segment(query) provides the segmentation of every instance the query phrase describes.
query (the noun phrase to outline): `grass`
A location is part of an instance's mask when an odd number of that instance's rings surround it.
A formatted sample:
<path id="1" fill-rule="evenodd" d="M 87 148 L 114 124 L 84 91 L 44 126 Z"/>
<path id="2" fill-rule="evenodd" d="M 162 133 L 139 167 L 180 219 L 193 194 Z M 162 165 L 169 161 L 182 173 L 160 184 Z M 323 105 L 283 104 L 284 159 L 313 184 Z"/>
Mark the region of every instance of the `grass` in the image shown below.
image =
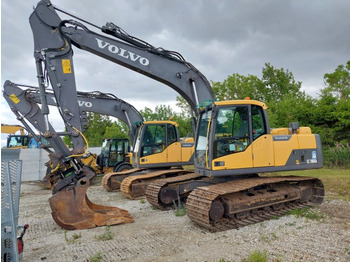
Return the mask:
<path id="1" fill-rule="evenodd" d="M 78 243 L 78 245 L 81 241 L 80 242 L 81 234 L 80 232 L 79 234 L 75 233 L 71 236 L 73 237 L 71 237 L 69 239 L 67 231 L 64 231 L 64 237 L 67 244 L 71 244 Z"/>
<path id="2" fill-rule="evenodd" d="M 185 216 L 186 214 L 186 210 L 185 206 L 182 206 L 178 208 L 175 210 L 175 216 Z"/>
<path id="3" fill-rule="evenodd" d="M 287 212 L 287 215 L 294 215 L 299 218 L 299 217 L 303 217 L 312 220 L 320 221 L 325 218 L 326 218 L 326 215 L 322 213 L 318 212 L 318 210 L 311 208 L 303 207 L 305 208 L 294 209 Z"/>
<path id="4" fill-rule="evenodd" d="M 91 255 L 89 258 L 89 261 L 92 262 L 100 262 L 102 258 L 102 254 L 103 253 L 99 252 L 95 255 Z"/>
<path id="5" fill-rule="evenodd" d="M 95 236 L 95 240 L 96 239 L 100 241 L 104 241 L 111 240 L 114 238 L 114 233 L 110 231 L 110 226 L 106 226 L 105 231 L 103 234 Z"/>
<path id="6" fill-rule="evenodd" d="M 264 174 L 264 176 L 288 176 L 292 175 L 301 176 L 306 176 L 318 178 L 321 180 L 324 185 L 325 189 L 325 193 L 328 199 L 341 199 L 350 202 L 350 169 L 331 169 L 324 168 L 320 169 L 315 169 L 298 171 L 280 172 Z"/>
<path id="7" fill-rule="evenodd" d="M 266 250 L 262 252 L 258 251 L 254 251 L 246 258 L 241 261 L 243 262 L 267 262 L 268 260 L 267 256 L 267 252 Z"/>
<path id="8" fill-rule="evenodd" d="M 178 196 L 178 199 L 177 204 L 173 199 L 173 202 L 175 210 L 174 209 L 175 216 L 185 216 L 186 214 L 186 208 L 184 204 L 180 202 L 182 201 L 180 199 Z"/>

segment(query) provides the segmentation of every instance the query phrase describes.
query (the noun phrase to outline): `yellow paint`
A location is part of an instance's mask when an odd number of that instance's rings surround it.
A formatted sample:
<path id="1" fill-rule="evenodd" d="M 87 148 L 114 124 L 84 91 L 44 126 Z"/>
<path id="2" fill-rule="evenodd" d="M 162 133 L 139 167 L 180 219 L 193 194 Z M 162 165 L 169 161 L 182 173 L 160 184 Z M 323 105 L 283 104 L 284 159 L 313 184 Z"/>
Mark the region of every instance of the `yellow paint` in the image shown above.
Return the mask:
<path id="1" fill-rule="evenodd" d="M 62 64 L 63 72 L 64 74 L 68 74 L 72 73 L 71 68 L 71 64 L 69 59 L 62 59 Z"/>
<path id="2" fill-rule="evenodd" d="M 252 147 L 250 146 L 251 147 L 247 147 L 245 151 L 228 155 L 214 159 L 212 162 L 212 171 L 229 169 L 248 168 L 251 168 L 253 164 L 252 157 Z M 220 162 L 224 161 L 226 165 L 222 166 L 216 166 L 215 167 L 214 162 Z"/>
<path id="3" fill-rule="evenodd" d="M 246 168 L 260 167 L 285 166 L 293 151 L 293 150 L 304 149 L 316 149 L 316 140 L 314 134 L 307 134 L 308 130 L 305 129 L 306 134 L 296 134 L 291 136 L 289 140 L 283 141 L 284 140 L 274 141 L 273 139 L 273 135 L 269 134 L 262 136 L 257 139 L 249 146 L 243 152 L 235 153 L 221 157 L 212 160 L 212 171 L 219 170 Z M 215 166 L 214 162 L 224 162 L 225 166 Z M 296 164 L 300 164 L 299 160 L 296 160 Z"/>
<path id="4" fill-rule="evenodd" d="M 184 162 L 188 162 L 192 156 L 194 152 L 194 143 L 192 147 L 182 147 L 182 142 L 175 142 L 168 146 L 163 152 L 157 153 L 144 157 L 141 158 L 139 162 L 141 167 L 143 165 L 154 164 L 171 163 Z M 141 161 L 143 158 L 145 161 Z"/>
<path id="5" fill-rule="evenodd" d="M 167 147 L 166 149 L 168 157 L 167 161 L 170 162 L 181 162 L 182 158 L 181 149 L 181 143 L 179 142 L 175 142 Z"/>
<path id="6" fill-rule="evenodd" d="M 274 152 L 272 140 L 273 142 L 273 140 L 271 135 L 264 135 L 255 140 L 253 144 L 251 145 L 253 149 L 253 161 L 254 167 L 258 167 L 273 166 L 274 164 Z"/>
<path id="7" fill-rule="evenodd" d="M 165 150 L 161 151 L 163 152 L 158 153 L 154 153 L 154 154 L 143 157 L 141 157 L 139 161 L 140 165 L 140 166 L 144 165 L 160 163 L 165 163 L 167 158 L 167 151 Z"/>
<path id="8" fill-rule="evenodd" d="M 305 149 L 316 148 L 316 142 L 315 135 L 313 134 L 306 134 L 302 135 L 297 135 L 299 142 L 299 148 L 301 149 Z"/>
<path id="9" fill-rule="evenodd" d="M 174 122 L 175 121 L 164 120 L 160 120 L 158 121 L 147 121 L 143 122 L 144 125 L 151 124 L 169 124 L 173 125 L 177 127 L 179 126 L 178 123 Z"/>
<path id="10" fill-rule="evenodd" d="M 268 108 L 266 104 L 262 102 L 255 100 L 229 100 L 227 101 L 217 101 L 213 103 L 216 105 L 221 106 L 238 105 L 256 105 L 262 107 L 265 111 Z"/>
<path id="11" fill-rule="evenodd" d="M 20 100 L 15 94 L 11 94 L 9 97 L 14 103 L 15 104 L 19 103 L 20 101 Z"/>

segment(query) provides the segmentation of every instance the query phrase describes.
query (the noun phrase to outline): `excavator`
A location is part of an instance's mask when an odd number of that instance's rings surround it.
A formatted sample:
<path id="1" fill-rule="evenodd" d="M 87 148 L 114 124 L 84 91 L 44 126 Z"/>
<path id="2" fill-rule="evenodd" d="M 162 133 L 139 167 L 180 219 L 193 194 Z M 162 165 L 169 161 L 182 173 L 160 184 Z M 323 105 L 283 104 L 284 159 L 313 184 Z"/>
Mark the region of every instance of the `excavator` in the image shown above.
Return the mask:
<path id="1" fill-rule="evenodd" d="M 128 127 L 130 140 L 134 145 L 139 143 L 144 144 L 140 156 L 132 157 L 132 153 L 129 152 L 129 139 L 105 139 L 103 143 L 101 153 L 97 156 L 94 154 L 88 154 L 81 159 L 86 166 L 91 166 L 96 174 L 106 174 L 102 180 L 102 184 L 107 190 L 112 191 L 119 189 L 122 181 L 129 176 L 134 176 L 127 181 L 133 181 L 138 178 L 137 186 L 133 186 L 131 191 L 127 186 L 123 193 L 130 198 L 140 197 L 144 196 L 146 185 L 157 178 L 156 172 L 176 166 L 193 164 L 194 143 L 192 138 L 187 138 L 183 141 L 180 141 L 178 126 L 177 122 L 169 121 L 144 121 L 141 115 L 133 106 L 111 94 L 105 94 L 97 91 L 91 92 L 82 92 L 78 91 L 77 93 L 80 112 L 80 116 L 86 116 L 86 112 L 92 112 L 112 116 L 124 122 Z M 17 84 L 8 81 L 4 84 L 5 96 L 9 97 L 12 94 L 23 94 L 24 99 L 41 104 L 39 89 L 34 87 L 22 86 L 28 88 L 24 90 Z M 46 90 L 47 101 L 48 105 L 57 106 L 53 92 Z M 48 174 L 43 180 L 43 187 L 50 188 L 55 182 L 48 179 L 51 174 Z M 162 177 L 169 177 L 173 174 L 178 174 L 179 170 L 177 169 L 162 173 Z M 52 170 L 51 163 L 47 163 L 49 166 L 48 170 Z M 132 160 L 136 161 L 132 170 Z M 184 170 L 180 172 L 188 172 Z M 16 107 L 20 110 L 19 106 Z"/>
<path id="2" fill-rule="evenodd" d="M 56 163 L 55 172 L 61 179 L 53 191 L 54 196 L 49 200 L 54 219 L 69 228 L 73 227 L 71 217 L 80 224 L 87 220 L 96 226 L 100 225 L 130 222 L 130 215 L 124 210 L 115 209 L 109 213 L 109 207 L 96 208 L 88 201 L 81 201 L 86 199 L 87 179 L 89 172 L 79 161 L 79 154 L 84 146 L 81 121 L 75 86 L 72 45 L 87 51 L 161 82 L 177 91 L 188 103 L 197 119 L 195 136 L 194 171 L 184 175 L 155 180 L 147 186 L 146 197 L 151 204 L 160 208 L 166 208 L 169 203 L 179 199 L 186 199 L 187 216 L 196 223 L 211 230 L 226 230 L 265 220 L 299 206 L 319 204 L 323 202 L 324 192 L 323 184 L 319 179 L 307 177 L 283 176 L 263 177 L 259 173 L 319 168 L 323 166 L 320 136 L 312 134 L 310 128 L 293 123 L 287 128 L 270 129 L 267 114 L 267 105 L 261 101 L 249 100 L 215 101 L 215 96 L 209 82 L 201 72 L 183 58 L 179 53 L 155 47 L 144 41 L 130 35 L 113 23 L 108 23 L 102 28 L 75 16 L 75 20 L 61 20 L 57 12 L 72 16 L 54 5 L 48 0 L 41 0 L 30 17 L 35 46 L 34 55 L 37 67 L 42 108 L 36 112 L 37 123 L 31 114 L 26 115 L 56 147 L 55 154 Z M 46 105 L 45 89 L 48 81 L 43 76 L 48 76 L 57 100 L 57 105 L 73 141 L 74 151 L 70 152 L 60 145 L 55 132 L 48 122 L 49 111 Z M 100 223 L 93 219 L 95 212 L 102 213 Z M 101 30 L 104 35 L 91 31 L 86 24 Z M 133 154 L 137 154 L 142 147 L 136 146 Z M 84 190 L 74 193 L 84 186 Z M 74 206 L 74 211 L 68 208 Z"/>
<path id="3" fill-rule="evenodd" d="M 111 94 L 106 94 L 97 92 L 77 92 L 78 100 L 80 111 L 80 115 L 86 117 L 86 112 L 93 112 L 112 116 L 124 122 L 127 126 L 129 131 L 128 134 L 131 141 L 135 141 L 138 130 L 143 121 L 141 114 L 131 105 Z M 132 155 L 130 152 L 130 144 L 129 139 L 122 138 L 114 139 L 105 139 L 102 148 L 100 155 L 89 153 L 84 155 L 81 159 L 84 165 L 92 168 L 96 174 L 104 174 L 110 172 L 127 170 L 132 168 Z M 40 96 L 38 88 L 27 86 L 22 86 L 24 90 L 17 84 L 7 81 L 4 85 L 4 96 L 14 94 L 20 94 L 21 98 L 33 102 L 40 103 Z M 46 175 L 41 182 L 42 188 L 51 188 L 57 182 L 51 174 L 52 166 L 51 160 L 44 164 L 48 167 Z M 56 106 L 56 101 L 53 92 L 46 90 L 48 104 L 52 106 Z M 21 103 L 15 106 L 20 107 Z"/>
<path id="4" fill-rule="evenodd" d="M 101 93 L 97 91 L 89 92 L 82 92 L 78 91 L 77 94 L 81 117 L 87 118 L 87 112 L 93 112 L 114 117 L 120 120 L 126 124 L 128 128 L 128 135 L 130 139 L 119 138 L 115 139 L 106 139 L 103 141 L 101 153 L 97 156 L 95 155 L 89 164 L 93 168 L 95 172 L 100 173 L 116 172 L 131 169 L 132 167 L 132 157 L 130 151 L 130 141 L 135 141 L 137 136 L 139 127 L 143 124 L 143 119 L 140 113 L 133 106 L 112 94 Z M 41 103 L 39 90 L 33 87 L 23 90 L 17 85 L 9 81 L 5 83 L 4 88 L 8 94 L 15 92 L 20 93 L 25 91 L 25 99 L 38 103 Z M 48 105 L 57 106 L 56 100 L 53 91 L 46 90 L 47 101 Z M 87 165 L 87 160 L 83 162 Z M 85 124 L 87 129 L 87 121 Z"/>
<path id="5" fill-rule="evenodd" d="M 23 148 L 35 148 L 39 147 L 39 144 L 28 134 L 26 134 L 24 126 L 16 125 L 1 124 L 1 133 L 8 134 L 6 146 L 8 148 L 16 149 Z M 19 134 L 15 134 L 18 133 L 19 131 Z"/>

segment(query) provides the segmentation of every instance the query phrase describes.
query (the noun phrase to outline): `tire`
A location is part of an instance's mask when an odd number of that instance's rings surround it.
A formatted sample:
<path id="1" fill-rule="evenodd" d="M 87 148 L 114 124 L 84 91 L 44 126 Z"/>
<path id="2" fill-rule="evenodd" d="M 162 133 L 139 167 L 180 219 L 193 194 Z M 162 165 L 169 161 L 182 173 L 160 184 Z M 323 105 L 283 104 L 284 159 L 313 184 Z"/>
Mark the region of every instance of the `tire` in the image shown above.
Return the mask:
<path id="1" fill-rule="evenodd" d="M 129 170 L 133 167 L 129 164 L 124 163 L 117 165 L 116 165 L 113 170 L 115 171 L 113 172 L 119 172 L 127 170 Z"/>

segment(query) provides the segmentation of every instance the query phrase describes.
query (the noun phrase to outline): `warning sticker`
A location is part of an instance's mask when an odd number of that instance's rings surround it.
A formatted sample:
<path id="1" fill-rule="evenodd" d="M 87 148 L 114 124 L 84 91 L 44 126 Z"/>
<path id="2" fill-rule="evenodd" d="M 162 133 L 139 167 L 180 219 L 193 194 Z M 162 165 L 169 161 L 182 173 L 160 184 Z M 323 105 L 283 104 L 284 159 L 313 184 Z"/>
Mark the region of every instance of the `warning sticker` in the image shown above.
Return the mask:
<path id="1" fill-rule="evenodd" d="M 14 94 L 12 94 L 8 97 L 16 104 L 20 102 L 20 99 Z"/>
<path id="2" fill-rule="evenodd" d="M 63 73 L 68 74 L 72 73 L 71 72 L 71 67 L 70 60 L 68 59 L 62 59 L 62 61 Z"/>

